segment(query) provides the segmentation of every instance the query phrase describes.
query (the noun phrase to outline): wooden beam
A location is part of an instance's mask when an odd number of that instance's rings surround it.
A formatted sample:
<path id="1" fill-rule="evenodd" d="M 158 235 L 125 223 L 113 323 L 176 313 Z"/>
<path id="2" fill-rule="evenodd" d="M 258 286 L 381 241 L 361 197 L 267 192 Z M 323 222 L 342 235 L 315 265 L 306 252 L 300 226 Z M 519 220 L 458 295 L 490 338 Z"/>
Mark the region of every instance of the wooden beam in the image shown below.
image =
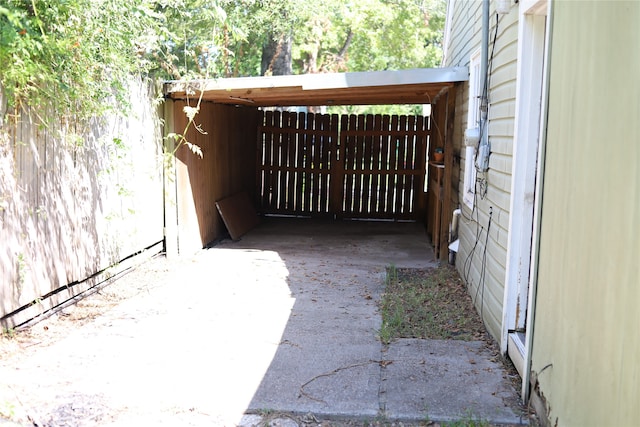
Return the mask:
<path id="1" fill-rule="evenodd" d="M 454 144 L 453 137 L 454 131 L 456 88 L 455 86 L 448 90 L 446 101 L 446 110 L 445 123 L 444 152 L 445 153 L 444 162 L 445 167 L 443 181 L 444 188 L 443 201 L 440 250 L 440 258 L 443 262 L 448 260 L 448 236 L 449 220 L 451 219 L 453 211 L 452 204 L 452 194 L 457 194 L 457 184 L 455 193 L 453 193 L 454 185 L 452 181 L 453 172 Z"/>

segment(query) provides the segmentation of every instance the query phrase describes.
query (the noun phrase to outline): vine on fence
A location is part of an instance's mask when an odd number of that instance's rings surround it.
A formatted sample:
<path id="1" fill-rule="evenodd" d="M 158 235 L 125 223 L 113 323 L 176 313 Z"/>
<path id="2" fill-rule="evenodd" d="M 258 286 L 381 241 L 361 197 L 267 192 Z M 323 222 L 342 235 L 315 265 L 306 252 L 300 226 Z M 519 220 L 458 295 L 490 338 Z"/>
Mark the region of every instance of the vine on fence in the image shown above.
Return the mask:
<path id="1" fill-rule="evenodd" d="M 186 0 L 179 2 L 169 2 L 165 0 L 149 0 L 142 2 L 123 0 L 7 0 L 0 8 L 0 101 L 6 107 L 0 108 L 0 127 L 8 119 L 16 127 L 24 106 L 30 105 L 29 114 L 34 116 L 39 123 L 48 126 L 47 121 L 53 119 L 80 123 L 92 117 L 100 117 L 106 113 L 117 114 L 128 114 L 128 81 L 135 75 L 161 78 L 179 78 L 189 75 L 189 70 L 179 65 L 181 57 L 192 58 L 200 45 L 214 46 L 219 42 L 217 28 L 226 20 L 226 15 L 216 0 Z M 187 131 L 192 128 L 204 133 L 194 122 L 201 99 L 195 107 L 184 107 L 189 122 L 183 132 L 167 135 L 175 141 L 174 150 L 166 154 L 172 156 L 183 145 L 202 158 L 201 148 L 186 139 Z M 215 61 L 214 56 L 207 54 L 205 63 L 195 59 L 200 77 L 208 77 Z M 189 26 L 198 28 L 196 38 L 188 30 Z M 208 33 L 209 41 L 202 39 Z"/>

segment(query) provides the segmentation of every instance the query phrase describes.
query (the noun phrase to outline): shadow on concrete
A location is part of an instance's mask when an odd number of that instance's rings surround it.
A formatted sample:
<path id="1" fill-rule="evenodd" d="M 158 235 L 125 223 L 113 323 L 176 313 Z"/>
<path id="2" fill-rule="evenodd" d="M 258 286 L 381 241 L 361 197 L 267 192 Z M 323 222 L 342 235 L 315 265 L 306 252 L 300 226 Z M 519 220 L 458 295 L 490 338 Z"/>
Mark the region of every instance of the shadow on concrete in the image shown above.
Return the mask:
<path id="1" fill-rule="evenodd" d="M 385 346 L 376 337 L 382 320 L 376 306 L 384 290 L 385 267 L 392 264 L 398 267 L 427 268 L 437 265 L 423 226 L 415 223 L 346 221 L 340 222 L 323 222 L 295 219 L 268 218 L 264 223 L 237 242 L 224 242 L 214 249 L 237 249 L 266 251 L 277 254 L 286 266 L 288 287 L 294 302 L 274 355 L 247 409 L 248 413 L 287 412 L 329 418 L 385 419 L 411 421 L 448 421 L 468 417 L 504 424 L 521 424 L 522 420 L 517 405 L 517 392 L 506 378 L 506 373 L 496 355 L 482 342 L 474 342 L 404 339 Z"/>

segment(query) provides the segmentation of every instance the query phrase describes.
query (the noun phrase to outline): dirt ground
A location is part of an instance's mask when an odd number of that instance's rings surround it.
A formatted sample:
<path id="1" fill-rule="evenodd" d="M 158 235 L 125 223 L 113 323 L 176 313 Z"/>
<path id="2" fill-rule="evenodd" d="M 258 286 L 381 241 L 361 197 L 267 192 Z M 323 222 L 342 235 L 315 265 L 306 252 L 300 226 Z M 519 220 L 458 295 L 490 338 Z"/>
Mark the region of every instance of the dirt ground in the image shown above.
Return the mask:
<path id="1" fill-rule="evenodd" d="M 98 288 L 86 293 L 85 297 L 53 314 L 33 321 L 28 325 L 17 330 L 4 331 L 0 338 L 0 367 L 11 370 L 20 370 L 23 361 L 35 356 L 44 349 L 52 347 L 83 326 L 92 322 L 122 302 L 147 292 L 159 283 L 166 274 L 182 265 L 186 260 L 169 261 L 163 256 L 158 256 L 129 271 L 115 280 L 103 284 Z M 31 396 L 23 393 L 6 384 L 0 384 L 0 418 L 13 421 L 20 425 L 56 426 L 97 425 L 110 416 L 106 407 L 101 407 L 100 403 L 80 395 L 72 396 L 59 402 L 33 402 Z M 70 377 L 74 366 L 69 364 Z M 40 406 L 36 414 L 32 408 Z M 87 422 L 87 418 L 93 422 Z"/>

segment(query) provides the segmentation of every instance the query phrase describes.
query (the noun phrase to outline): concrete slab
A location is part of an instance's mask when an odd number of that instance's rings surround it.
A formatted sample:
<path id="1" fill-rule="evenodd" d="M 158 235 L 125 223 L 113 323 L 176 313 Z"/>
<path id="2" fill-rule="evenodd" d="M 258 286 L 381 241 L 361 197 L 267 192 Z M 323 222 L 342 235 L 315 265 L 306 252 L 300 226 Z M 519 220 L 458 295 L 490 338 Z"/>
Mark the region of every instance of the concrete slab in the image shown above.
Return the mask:
<path id="1" fill-rule="evenodd" d="M 480 420 L 487 420 L 496 424 L 520 424 L 525 422 L 520 413 L 513 410 L 514 398 L 514 390 L 510 382 L 504 377 L 505 371 L 493 352 L 486 348 L 485 343 L 444 340 L 401 339 L 391 344 L 385 355 L 389 362 L 382 371 L 383 400 L 387 416 L 393 419 L 404 419 L 415 420 L 420 413 L 423 419 L 439 421 L 450 421 L 467 417 Z"/>
<path id="2" fill-rule="evenodd" d="M 493 422 L 519 423 L 513 404 L 518 394 L 503 377 L 504 371 L 478 343 L 402 340 L 386 348 L 376 339 L 381 320 L 376 306 L 384 289 L 384 272 L 387 265 L 424 268 L 436 264 L 423 227 L 413 223 L 318 222 L 268 219 L 237 242 L 226 241 L 157 272 L 142 292 L 48 346 L 32 345 L 17 359 L 0 359 L 0 401 L 12 402 L 40 420 L 41 424 L 98 425 L 195 425 L 236 426 L 247 412 L 280 411 L 331 417 L 353 417 L 369 420 L 379 416 L 415 421 L 448 420 L 469 414 Z M 134 274 L 123 279 L 132 286 L 149 279 Z"/>
<path id="3" fill-rule="evenodd" d="M 385 348 L 376 337 L 382 320 L 376 307 L 384 288 L 384 268 L 391 264 L 401 267 L 425 268 L 437 265 L 423 229 L 419 224 L 350 222 L 332 223 L 303 222 L 295 223 L 271 220 L 248 235 L 235 247 L 265 247 L 281 256 L 289 270 L 288 283 L 295 301 L 281 344 L 249 407 L 250 412 L 267 409 L 299 413 L 312 412 L 321 416 L 348 416 L 369 419 L 379 416 L 408 421 L 450 421 L 467 416 L 499 423 L 518 424 L 525 422 L 510 407 L 516 400 L 516 393 L 509 381 L 503 378 L 504 370 L 481 342 L 469 343 L 451 341 L 401 340 Z"/>

